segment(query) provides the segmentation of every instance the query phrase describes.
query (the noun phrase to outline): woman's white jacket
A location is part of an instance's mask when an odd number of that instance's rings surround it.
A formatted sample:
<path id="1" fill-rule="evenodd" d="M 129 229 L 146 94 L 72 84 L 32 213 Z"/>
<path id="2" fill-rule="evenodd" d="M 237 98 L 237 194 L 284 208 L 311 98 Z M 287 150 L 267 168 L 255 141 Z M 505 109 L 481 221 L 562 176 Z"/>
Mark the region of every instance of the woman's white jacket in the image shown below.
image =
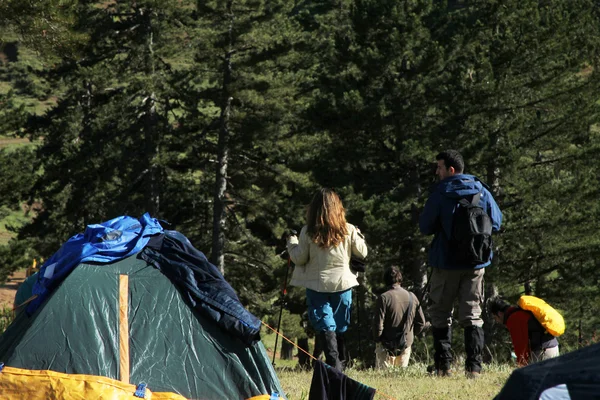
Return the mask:
<path id="1" fill-rule="evenodd" d="M 319 292 L 329 293 L 343 291 L 358 285 L 357 274 L 350 269 L 350 260 L 352 255 L 360 259 L 367 258 L 367 248 L 364 238 L 357 228 L 350 224 L 347 224 L 348 233 L 342 242 L 336 246 L 328 248 L 322 248 L 313 242 L 307 233 L 307 225 L 302 228 L 299 237 L 294 236 L 288 237 L 287 248 L 289 255 L 296 266 L 294 270 L 290 284 L 294 286 L 299 286 Z"/>

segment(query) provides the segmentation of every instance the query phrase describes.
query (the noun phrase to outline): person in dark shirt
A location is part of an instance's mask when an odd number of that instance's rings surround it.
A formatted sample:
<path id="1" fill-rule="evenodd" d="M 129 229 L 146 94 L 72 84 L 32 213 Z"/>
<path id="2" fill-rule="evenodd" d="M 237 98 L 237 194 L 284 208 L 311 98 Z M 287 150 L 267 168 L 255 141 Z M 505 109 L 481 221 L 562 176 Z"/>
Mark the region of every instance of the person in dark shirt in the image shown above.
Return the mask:
<path id="1" fill-rule="evenodd" d="M 512 306 L 501 298 L 497 297 L 489 300 L 488 308 L 496 322 L 504 324 L 509 331 L 512 341 L 518 364 L 522 366 L 560 356 L 557 338 L 547 332 L 530 311 L 524 310 L 517 306 Z"/>
<path id="2" fill-rule="evenodd" d="M 408 367 L 414 335 L 418 335 L 428 326 L 417 298 L 414 294 L 401 287 L 402 275 L 398 267 L 392 266 L 384 271 L 384 281 L 389 289 L 379 296 L 374 320 L 373 331 L 374 338 L 377 343 L 376 348 L 376 364 L 377 368 L 397 366 Z M 405 334 L 405 348 L 391 348 L 398 337 Z"/>

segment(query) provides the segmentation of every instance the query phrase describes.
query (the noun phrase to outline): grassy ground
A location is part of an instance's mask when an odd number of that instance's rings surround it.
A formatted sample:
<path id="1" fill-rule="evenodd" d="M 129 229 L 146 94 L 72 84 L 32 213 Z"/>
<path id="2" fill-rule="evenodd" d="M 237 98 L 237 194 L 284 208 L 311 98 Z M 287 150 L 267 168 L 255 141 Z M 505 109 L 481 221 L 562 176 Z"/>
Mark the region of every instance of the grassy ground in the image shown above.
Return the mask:
<path id="1" fill-rule="evenodd" d="M 488 366 L 477 380 L 468 379 L 458 370 L 451 378 L 439 378 L 429 376 L 426 372 L 426 366 L 422 364 L 410 365 L 407 369 L 395 369 L 383 371 L 375 370 L 347 370 L 346 374 L 350 377 L 376 389 L 377 393 L 374 399 L 415 399 L 432 400 L 436 399 L 451 400 L 468 400 L 491 399 L 499 393 L 509 375 L 512 370 L 509 366 Z M 307 400 L 312 376 L 312 372 L 300 372 L 287 369 L 278 369 L 278 376 L 289 400 Z"/>
<path id="2" fill-rule="evenodd" d="M 448 400 L 461 399 L 470 400 L 491 399 L 498 394 L 513 369 L 510 365 L 484 365 L 484 373 L 476 380 L 469 380 L 464 375 L 464 371 L 457 366 L 454 375 L 449 378 L 439 378 L 430 376 L 426 371 L 426 363 L 413 363 L 407 369 L 376 370 L 350 369 L 346 371 L 347 375 L 352 378 L 374 388 L 380 392 L 374 399 L 419 399 L 428 400 L 441 399 Z M 275 367 L 283 388 L 289 400 L 307 400 L 312 377 L 312 371 L 301 371 L 297 369 L 298 362 L 296 356 L 291 360 L 279 360 L 281 341 L 281 337 L 278 343 Z M 274 345 L 275 335 L 263 331 L 262 340 L 271 361 Z M 294 355 L 298 350 L 294 349 Z"/>

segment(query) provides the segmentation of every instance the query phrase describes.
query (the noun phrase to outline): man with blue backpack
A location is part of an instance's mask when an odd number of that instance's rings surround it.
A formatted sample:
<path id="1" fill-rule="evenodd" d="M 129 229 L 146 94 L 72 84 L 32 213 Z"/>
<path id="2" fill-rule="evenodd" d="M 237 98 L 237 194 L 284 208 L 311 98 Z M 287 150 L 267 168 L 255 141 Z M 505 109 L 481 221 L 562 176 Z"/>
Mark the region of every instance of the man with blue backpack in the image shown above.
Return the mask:
<path id="1" fill-rule="evenodd" d="M 483 322 L 481 316 L 484 297 L 483 278 L 486 267 L 492 263 L 492 233 L 499 230 L 502 220 L 502 214 L 488 188 L 475 176 L 464 174 L 464 162 L 460 152 L 453 150 L 448 150 L 437 155 L 437 174 L 440 181 L 434 188 L 426 203 L 419 222 L 421 233 L 434 236 L 429 252 L 429 263 L 433 268 L 430 280 L 430 303 L 429 312 L 433 329 L 435 359 L 435 373 L 439 376 L 449 376 L 453 358 L 451 346 L 452 330 L 452 317 L 455 299 L 458 298 L 458 309 L 459 323 L 463 326 L 466 353 L 465 370 L 468 378 L 477 378 L 481 371 L 482 355 L 484 344 Z"/>

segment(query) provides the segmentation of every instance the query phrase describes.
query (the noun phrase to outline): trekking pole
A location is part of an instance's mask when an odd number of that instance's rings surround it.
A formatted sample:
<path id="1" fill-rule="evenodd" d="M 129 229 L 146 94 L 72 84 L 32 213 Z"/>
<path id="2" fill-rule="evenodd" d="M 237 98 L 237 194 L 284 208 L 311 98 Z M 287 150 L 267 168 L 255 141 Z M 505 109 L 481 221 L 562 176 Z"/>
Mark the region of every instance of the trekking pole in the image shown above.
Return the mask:
<path id="1" fill-rule="evenodd" d="M 290 268 L 291 264 L 291 258 L 288 254 L 288 261 L 284 280 L 282 290 L 281 300 L 281 304 L 277 327 L 277 332 L 279 332 L 282 318 L 283 309 L 285 305 L 285 297 L 287 294 L 287 282 Z M 276 335 L 276 337 L 273 355 L 272 365 L 275 366 L 275 360 L 278 342 L 279 335 Z"/>
<path id="2" fill-rule="evenodd" d="M 362 336 L 360 319 L 361 309 L 361 303 L 359 294 L 358 289 L 356 293 L 357 301 L 357 317 L 358 333 L 358 337 L 359 341 L 358 342 L 358 346 L 359 354 L 362 355 Z M 363 286 L 359 285 L 359 289 Z"/>

